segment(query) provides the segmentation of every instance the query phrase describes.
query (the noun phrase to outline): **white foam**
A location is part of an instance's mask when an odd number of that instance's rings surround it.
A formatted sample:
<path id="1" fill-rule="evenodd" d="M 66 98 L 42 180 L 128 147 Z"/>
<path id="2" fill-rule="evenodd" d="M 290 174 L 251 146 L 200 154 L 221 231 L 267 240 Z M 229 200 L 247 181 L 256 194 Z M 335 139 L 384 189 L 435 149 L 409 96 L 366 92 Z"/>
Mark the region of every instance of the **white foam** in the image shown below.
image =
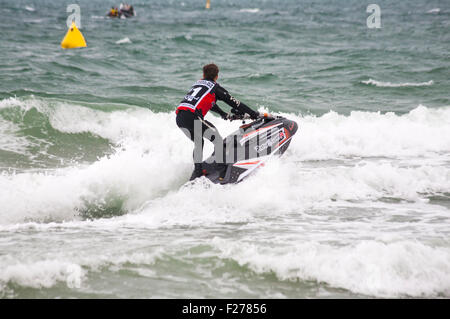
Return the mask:
<path id="1" fill-rule="evenodd" d="M 27 11 L 34 12 L 35 10 L 36 9 L 30 6 L 25 6 L 25 8 Z"/>
<path id="2" fill-rule="evenodd" d="M 52 260 L 44 260 L 40 261 L 27 263 L 20 263 L 12 265 L 6 265 L 2 261 L 2 270 L 0 273 L 0 283 L 15 283 L 21 286 L 36 288 L 48 288 L 53 286 L 58 282 L 65 282 L 69 288 L 79 288 L 86 273 L 78 264 L 63 262 Z"/>
<path id="3" fill-rule="evenodd" d="M 426 157 L 444 153 L 448 154 L 450 147 L 450 107 L 431 109 L 423 106 L 419 106 L 408 113 L 400 116 L 390 112 L 383 114 L 379 112 L 352 111 L 348 117 L 332 111 L 320 117 L 312 116 L 305 116 L 300 118 L 286 115 L 298 122 L 300 131 L 293 139 L 289 151 L 295 159 L 308 160 L 314 160 L 353 157 L 389 157 L 398 158 L 411 156 Z"/>
<path id="4" fill-rule="evenodd" d="M 213 243 L 222 253 L 222 257 L 233 259 L 241 265 L 246 265 L 251 269 L 258 273 L 274 272 L 280 280 L 314 280 L 334 287 L 347 289 L 353 292 L 380 297 L 389 297 L 410 296 L 415 297 L 426 296 L 430 297 L 439 295 L 450 296 L 450 249 L 443 247 L 433 247 L 412 241 L 404 241 L 388 243 L 377 241 L 362 241 L 353 245 L 335 246 L 313 242 L 298 242 L 287 245 L 280 246 L 235 242 L 214 238 Z"/>
<path id="5" fill-rule="evenodd" d="M 17 132 L 20 128 L 16 125 L 8 121 L 4 120 L 0 116 L 0 149 L 6 151 L 13 152 L 21 154 L 27 154 L 27 149 L 31 143 L 23 136 L 18 136 Z"/>
<path id="6" fill-rule="evenodd" d="M 440 12 L 440 8 L 434 8 L 428 11 L 426 12 L 429 13 L 439 13 Z"/>
<path id="7" fill-rule="evenodd" d="M 35 143 L 29 140 L 25 136 L 21 136 L 16 133 L 20 130 L 20 127 L 16 124 L 6 120 L 0 117 L 0 149 L 21 154 L 26 155 L 28 154 L 27 149 L 31 146 L 35 145 Z M 21 110 L 22 114 L 32 108 L 30 105 L 25 105 L 23 102 L 16 98 L 8 98 L 0 101 L 0 109 L 5 109 L 17 107 Z"/>
<path id="8" fill-rule="evenodd" d="M 27 20 L 29 19 L 24 19 L 24 22 L 29 23 L 34 23 L 39 24 L 37 23 L 42 23 L 44 19 L 31 19 Z"/>
<path id="9" fill-rule="evenodd" d="M 36 99 L 19 104 L 25 108 L 34 107 L 48 115 L 53 128 L 70 133 L 90 131 L 119 144 L 126 145 L 126 150 L 118 150 L 117 154 L 110 157 L 104 157 L 89 166 L 77 166 L 42 172 L 29 172 L 21 174 L 4 174 L 0 176 L 0 189 L 7 190 L 0 192 L 1 211 L 0 209 L 0 222 L 17 222 L 30 219 L 47 220 L 70 220 L 77 217 L 79 210 L 83 211 L 87 205 L 101 206 L 115 198 L 124 198 L 126 210 L 133 210 L 145 201 L 161 194 L 170 189 L 182 179 L 187 179 L 188 169 L 186 163 L 190 162 L 192 149 L 189 143 L 176 143 L 185 136 L 177 129 L 172 117 L 168 114 L 155 114 L 147 110 L 140 109 L 108 113 L 74 105 L 59 104 L 49 107 Z M 166 127 L 162 130 L 155 130 L 154 127 Z"/>
<path id="10" fill-rule="evenodd" d="M 257 13 L 261 10 L 258 8 L 244 8 L 239 10 L 240 12 L 253 13 Z"/>
<path id="11" fill-rule="evenodd" d="M 219 221 L 247 221 L 258 211 L 266 212 L 274 209 L 293 210 L 329 203 L 330 199 L 345 201 L 372 201 L 386 196 L 415 201 L 423 200 L 424 195 L 444 193 L 450 189 L 450 171 L 439 162 L 450 151 L 450 108 L 431 109 L 421 106 L 404 115 L 399 116 L 392 113 L 352 112 L 348 117 L 331 112 L 320 117 L 287 115 L 298 122 L 300 128 L 285 156 L 280 160 L 275 159 L 244 183 L 227 187 L 200 183 L 177 190 L 188 179 L 191 169 L 192 144 L 175 125 L 175 113 L 154 113 L 149 110 L 139 108 L 122 111 L 107 112 L 77 105 L 58 102 L 50 104 L 38 99 L 26 101 L 0 101 L 0 107 L 34 107 L 48 116 L 51 124 L 55 129 L 68 133 L 90 132 L 110 140 L 118 145 L 116 153 L 90 164 L 45 171 L 0 175 L 0 224 L 8 224 L 29 221 L 57 221 L 78 219 L 79 212 L 94 207 L 106 207 L 116 200 L 122 201 L 124 212 L 138 212 L 140 216 L 127 216 L 130 222 L 144 223 L 148 225 L 213 223 Z M 305 160 L 336 159 L 356 161 L 346 165 L 327 164 L 309 167 Z M 212 119 L 224 136 L 235 129 L 236 124 Z M 374 161 L 357 157 L 393 157 L 389 159 Z M 208 142 L 204 154 L 212 153 L 212 146 Z M 200 205 L 197 201 L 198 197 L 206 198 Z M 272 196 L 274 189 L 279 190 L 277 197 Z M 253 194 L 251 201 L 246 194 Z"/>
<path id="12" fill-rule="evenodd" d="M 190 166 L 177 167 L 175 162 L 162 166 L 159 158 L 154 159 L 131 152 L 123 152 L 111 158 L 104 158 L 90 166 L 58 170 L 50 174 L 29 173 L 0 176 L 0 188 L 4 190 L 0 195 L 1 212 L 0 217 L 1 224 L 22 222 L 28 220 L 69 220 L 76 219 L 79 211 L 93 205 L 100 207 L 104 206 L 118 198 L 123 199 L 125 211 L 140 211 L 144 216 L 130 216 L 129 219 L 155 226 L 181 224 L 216 223 L 220 221 L 233 221 L 238 222 L 250 220 L 254 212 L 268 212 L 281 208 L 288 211 L 297 211 L 334 200 L 374 200 L 385 197 L 392 197 L 420 201 L 424 193 L 433 194 L 447 191 L 450 187 L 450 169 L 430 166 L 424 166 L 417 168 L 403 168 L 388 164 L 369 163 L 355 167 L 336 167 L 309 169 L 302 169 L 301 165 L 277 160 L 269 164 L 255 176 L 244 183 L 223 188 L 217 185 L 196 185 L 176 191 L 168 192 L 188 177 Z M 276 197 L 271 195 L 274 189 L 283 190 L 277 193 Z M 251 200 L 245 194 L 253 193 Z M 150 200 L 142 209 L 138 207 Z M 256 194 L 252 191 L 255 187 L 259 190 Z M 199 197 L 203 198 L 202 203 L 197 202 Z M 271 179 L 270 185 L 263 182 Z M 158 165 L 159 170 L 153 169 Z"/>
<path id="13" fill-rule="evenodd" d="M 183 177 L 183 167 L 167 160 L 162 166 L 163 160 L 158 154 L 150 154 L 144 155 L 138 151 L 119 152 L 121 153 L 111 157 L 105 157 L 87 167 L 74 167 L 55 170 L 51 172 L 14 174 L 5 174 L 0 177 L 0 201 L 1 205 L 0 218 L 1 222 L 18 222 L 26 220 L 69 220 L 76 219 L 80 211 L 84 211 L 89 207 L 104 207 L 118 199 L 124 201 L 124 208 L 127 212 L 135 209 L 145 201 L 161 194 L 166 190 L 173 188 L 173 184 Z"/>
<path id="14" fill-rule="evenodd" d="M 4 99 L 0 101 L 0 109 L 4 109 L 16 107 L 19 107 L 24 110 L 27 110 L 26 104 L 22 101 L 16 98 L 12 97 L 9 98 L 5 99 Z"/>
<path id="15" fill-rule="evenodd" d="M 392 113 L 354 111 L 348 116 L 331 111 L 319 117 L 313 115 L 299 116 L 291 114 L 281 114 L 299 123 L 299 133 L 293 138 L 289 152 L 298 160 L 316 160 L 353 157 L 354 156 L 364 157 L 383 156 L 393 157 L 418 156 L 422 157 L 445 153 L 450 149 L 450 106 L 433 109 L 420 105 L 403 116 Z M 192 146 L 183 142 L 183 136 L 174 123 L 174 112 L 164 113 L 154 113 L 146 109 L 135 108 L 125 111 L 105 112 L 72 104 L 58 102 L 51 105 L 39 99 L 29 100 L 25 102 L 15 99 L 0 100 L 0 108 L 19 107 L 25 111 L 34 108 L 48 116 L 53 127 L 63 132 L 71 133 L 90 132 L 126 146 L 133 144 L 136 148 L 161 147 L 158 152 L 165 152 L 166 147 L 174 143 L 186 153 Z M 214 120 L 223 136 L 236 129 L 236 124 L 218 120 Z M 186 163 L 190 160 L 181 155 L 173 159 Z M 210 147 L 210 143 L 206 143 L 206 147 Z M 166 144 L 163 139 L 168 139 Z"/>
<path id="16" fill-rule="evenodd" d="M 409 168 L 399 168 L 389 164 L 379 165 L 372 163 L 355 167 L 336 167 L 305 169 L 296 164 L 275 160 L 267 165 L 256 174 L 243 183 L 226 187 L 199 182 L 193 186 L 169 193 L 162 198 L 153 199 L 145 204 L 139 213 L 124 217 L 127 223 L 158 227 L 170 225 L 196 225 L 232 222 L 248 222 L 261 215 L 272 215 L 275 210 L 279 216 L 282 212 L 301 212 L 310 209 L 326 209 L 341 201 L 371 201 L 386 197 L 400 198 L 420 202 L 424 192 L 444 192 L 450 188 L 450 170 L 433 167 Z M 197 198 L 202 198 L 201 203 Z M 252 194 L 250 199 L 248 194 Z"/>
<path id="17" fill-rule="evenodd" d="M 24 287 L 41 288 L 48 288 L 53 286 L 60 282 L 65 283 L 68 288 L 76 289 L 81 288 L 86 278 L 89 271 L 101 271 L 104 266 L 113 271 L 125 264 L 152 265 L 161 254 L 161 249 L 157 249 L 152 252 L 134 252 L 130 254 L 124 253 L 119 254 L 115 253 L 101 251 L 97 251 L 97 247 L 86 249 L 91 251 L 88 254 L 74 255 L 70 252 L 52 252 L 53 259 L 41 259 L 40 256 L 30 256 L 19 258 L 12 258 L 7 255 L 0 259 L 0 263 L 2 267 L 0 274 L 0 290 L 5 290 L 6 283 L 14 283 Z"/>
<path id="18" fill-rule="evenodd" d="M 124 38 L 119 40 L 114 43 L 119 44 L 132 43 L 132 41 L 127 37 Z"/>
<path id="19" fill-rule="evenodd" d="M 430 86 L 434 84 L 433 80 L 427 81 L 428 82 L 412 83 L 408 82 L 402 83 L 395 83 L 378 81 L 371 79 L 368 80 L 360 82 L 369 85 L 373 85 L 379 87 L 415 87 Z"/>

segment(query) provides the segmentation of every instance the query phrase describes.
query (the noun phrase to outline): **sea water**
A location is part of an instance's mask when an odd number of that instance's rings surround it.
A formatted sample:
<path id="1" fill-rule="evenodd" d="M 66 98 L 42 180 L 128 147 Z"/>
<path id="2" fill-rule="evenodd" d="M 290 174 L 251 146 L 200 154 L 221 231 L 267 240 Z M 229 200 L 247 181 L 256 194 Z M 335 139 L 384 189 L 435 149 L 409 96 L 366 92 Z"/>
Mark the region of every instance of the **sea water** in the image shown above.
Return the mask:
<path id="1" fill-rule="evenodd" d="M 450 297 L 450 3 L 443 1 L 379 1 L 381 28 L 367 28 L 367 4 L 359 1 L 249 1 L 211 1 L 211 10 L 205 10 L 203 1 L 134 1 L 137 16 L 131 19 L 108 19 L 105 15 L 110 6 L 99 0 L 79 0 L 82 28 L 88 47 L 65 51 L 58 46 L 67 31 L 66 3 L 55 0 L 2 1 L 1 5 L 0 76 L 0 298 L 361 298 L 384 297 Z M 190 87 L 201 75 L 201 66 L 212 61 L 220 66 L 219 83 L 252 108 L 280 115 L 297 122 L 300 128 L 282 158 L 274 158 L 239 185 L 213 185 L 203 178 L 185 186 L 192 170 L 192 144 L 176 126 L 174 109 Z M 225 137 L 241 123 L 226 122 L 210 113 L 207 117 Z M 212 152 L 212 144 L 206 143 L 205 157 Z"/>

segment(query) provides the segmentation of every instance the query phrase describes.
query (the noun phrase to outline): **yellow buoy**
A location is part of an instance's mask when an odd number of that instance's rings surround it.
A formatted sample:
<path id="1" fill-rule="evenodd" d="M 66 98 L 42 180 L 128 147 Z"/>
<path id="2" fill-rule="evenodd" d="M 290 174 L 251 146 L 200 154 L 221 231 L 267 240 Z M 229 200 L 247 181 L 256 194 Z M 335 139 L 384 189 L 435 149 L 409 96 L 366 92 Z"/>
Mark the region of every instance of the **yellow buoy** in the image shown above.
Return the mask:
<path id="1" fill-rule="evenodd" d="M 77 48 L 82 47 L 86 47 L 87 45 L 84 38 L 82 34 L 76 26 L 74 22 L 72 22 L 72 24 L 61 43 L 61 47 L 65 49 Z"/>
<path id="2" fill-rule="evenodd" d="M 206 9 L 210 9 L 210 0 L 207 0 L 206 3 Z"/>

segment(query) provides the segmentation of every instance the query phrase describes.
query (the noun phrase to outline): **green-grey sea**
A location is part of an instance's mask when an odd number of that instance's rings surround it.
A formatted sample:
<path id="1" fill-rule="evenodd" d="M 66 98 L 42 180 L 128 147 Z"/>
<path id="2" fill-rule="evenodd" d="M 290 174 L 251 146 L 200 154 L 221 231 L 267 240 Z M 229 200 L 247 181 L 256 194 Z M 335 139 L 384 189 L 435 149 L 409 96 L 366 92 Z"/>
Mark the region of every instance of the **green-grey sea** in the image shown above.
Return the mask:
<path id="1" fill-rule="evenodd" d="M 380 28 L 371 28 L 369 2 L 353 0 L 296 1 L 292 0 L 211 0 L 211 10 L 205 10 L 205 0 L 141 0 L 132 2 L 137 16 L 127 19 L 109 19 L 106 14 L 115 1 L 85 0 L 0 0 L 0 233 L 0 298 L 450 298 L 450 1 L 438 0 L 378 1 Z M 202 178 L 189 185 L 193 145 L 175 125 L 175 108 L 195 81 L 202 77 L 202 65 L 213 62 L 220 66 L 219 82 L 234 96 L 256 110 L 282 115 L 297 122 L 300 127 L 284 156 L 275 158 L 237 185 L 215 185 Z M 68 5 L 74 3 L 80 5 L 80 29 L 88 45 L 84 48 L 65 50 L 59 46 L 67 30 Z M 240 126 L 209 113 L 206 117 L 225 136 Z M 207 142 L 205 156 L 214 148 Z M 228 112 L 229 106 L 219 103 Z"/>

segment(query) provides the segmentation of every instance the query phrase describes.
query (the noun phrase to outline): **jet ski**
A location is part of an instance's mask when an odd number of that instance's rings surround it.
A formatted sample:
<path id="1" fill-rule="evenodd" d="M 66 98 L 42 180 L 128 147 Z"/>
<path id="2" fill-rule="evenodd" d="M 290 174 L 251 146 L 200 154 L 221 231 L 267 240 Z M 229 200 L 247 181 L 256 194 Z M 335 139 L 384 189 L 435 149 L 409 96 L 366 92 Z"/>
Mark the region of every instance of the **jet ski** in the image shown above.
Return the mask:
<path id="1" fill-rule="evenodd" d="M 251 123 L 245 124 L 245 120 L 248 119 L 248 115 L 238 114 L 234 114 L 232 120 L 244 120 L 243 124 L 239 129 L 228 136 L 223 141 L 223 145 L 222 154 L 218 154 L 217 147 L 211 156 L 202 162 L 203 175 L 214 183 L 219 184 L 239 183 L 258 168 L 263 166 L 266 161 L 274 155 L 282 155 L 287 149 L 298 128 L 297 122 L 278 116 L 274 116 L 269 114 L 265 114 Z"/>
<path id="2" fill-rule="evenodd" d="M 120 17 L 130 18 L 131 17 L 136 16 L 136 14 L 134 10 L 133 6 L 129 5 L 123 5 L 121 4 L 119 12 Z"/>
<path id="3" fill-rule="evenodd" d="M 136 14 L 132 5 L 124 4 L 120 4 L 120 6 L 119 8 L 115 7 L 112 7 L 110 11 L 108 12 L 107 16 L 111 18 L 129 18 L 137 15 Z"/>

